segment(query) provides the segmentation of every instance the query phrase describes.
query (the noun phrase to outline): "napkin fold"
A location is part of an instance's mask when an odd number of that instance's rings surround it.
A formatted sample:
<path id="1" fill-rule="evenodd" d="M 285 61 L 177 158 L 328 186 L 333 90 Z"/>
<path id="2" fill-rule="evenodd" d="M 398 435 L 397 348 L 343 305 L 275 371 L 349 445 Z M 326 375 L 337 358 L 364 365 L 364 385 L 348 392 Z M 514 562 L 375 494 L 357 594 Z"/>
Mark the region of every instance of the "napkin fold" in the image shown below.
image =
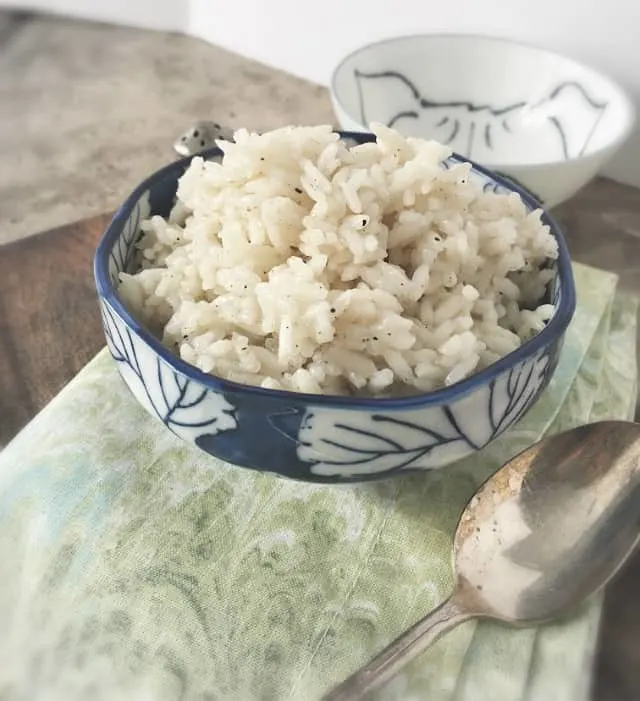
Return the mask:
<path id="1" fill-rule="evenodd" d="M 538 403 L 516 427 L 478 454 L 441 471 L 395 478 L 384 482 L 343 486 L 301 484 L 226 465 L 184 444 L 143 412 L 126 390 L 110 357 L 103 350 L 0 455 L 0 697 L 5 701 L 177 701 L 314 701 L 446 597 L 453 586 L 450 553 L 457 517 L 478 484 L 514 454 L 546 434 L 602 418 L 631 418 L 636 401 L 636 299 L 616 293 L 616 276 L 576 264 L 578 304 L 554 378 Z M 469 622 L 449 634 L 376 695 L 376 699 L 409 701 L 580 701 L 587 698 L 601 605 L 598 594 L 561 622 L 534 629 L 513 630 L 489 621 Z"/>

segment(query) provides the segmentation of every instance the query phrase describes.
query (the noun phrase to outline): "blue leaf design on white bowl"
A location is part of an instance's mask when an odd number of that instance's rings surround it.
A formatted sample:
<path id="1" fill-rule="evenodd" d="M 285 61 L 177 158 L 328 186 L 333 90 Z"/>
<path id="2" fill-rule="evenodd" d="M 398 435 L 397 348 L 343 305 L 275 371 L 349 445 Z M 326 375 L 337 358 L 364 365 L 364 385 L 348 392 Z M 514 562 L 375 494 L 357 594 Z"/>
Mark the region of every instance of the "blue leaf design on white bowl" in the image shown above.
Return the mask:
<path id="1" fill-rule="evenodd" d="M 536 100 L 514 100 L 496 103 L 472 101 L 464 94 L 453 100 L 443 101 L 434 100 L 423 94 L 413 80 L 404 72 L 395 68 L 372 72 L 354 68 L 353 75 L 359 99 L 361 124 L 367 125 L 372 121 L 381 121 L 401 131 L 434 139 L 451 147 L 468 158 L 486 159 L 496 152 L 501 155 L 521 146 L 523 141 L 535 137 L 537 148 L 544 151 L 549 159 L 565 160 L 583 155 L 587 150 L 608 106 L 608 100 L 595 98 L 591 93 L 595 86 L 588 88 L 577 80 L 561 80 Z"/>
<path id="2" fill-rule="evenodd" d="M 171 208 L 178 179 L 189 163 L 185 161 L 169 165 L 143 184 L 127 200 L 110 225 L 96 253 L 95 272 L 106 342 L 121 374 L 138 402 L 175 434 L 218 458 L 246 467 L 313 482 L 347 482 L 360 481 L 416 469 L 439 469 L 481 448 L 519 419 L 535 402 L 553 374 L 565 331 L 576 304 L 568 254 L 562 236 L 546 213 L 543 217 L 558 239 L 560 254 L 548 295 L 557 312 L 544 330 L 535 338 L 488 369 L 449 388 L 412 397 L 391 400 L 304 395 L 239 385 L 205 374 L 177 358 L 128 312 L 116 290 L 119 273 L 134 267 L 141 221 L 156 213 L 165 215 Z M 509 192 L 509 185 L 474 164 L 470 175 L 489 187 Z M 356 144 L 374 140 L 373 135 L 342 133 L 342 138 Z M 522 197 L 531 211 L 537 204 L 526 195 Z M 442 166 L 448 168 L 461 161 L 454 156 Z M 221 153 L 214 151 L 203 156 L 218 159 Z"/>
<path id="3" fill-rule="evenodd" d="M 307 413 L 300 430 L 298 456 L 302 461 L 311 463 L 311 472 L 320 475 L 339 475 L 349 477 L 361 474 L 372 474 L 414 468 L 429 468 L 434 466 L 433 451 L 440 453 L 444 450 L 465 453 L 464 439 L 451 422 L 443 421 L 439 427 L 442 431 L 433 429 L 434 421 L 424 422 L 421 416 L 424 412 L 402 412 L 397 415 L 334 410 L 328 412 L 317 409 Z"/>
<path id="4" fill-rule="evenodd" d="M 116 361 L 121 375 L 139 402 L 152 414 L 156 416 L 172 431 L 183 438 L 195 441 L 203 433 L 214 435 L 220 432 L 235 429 L 237 425 L 234 408 L 223 395 L 209 390 L 173 370 L 136 338 L 126 326 L 122 325 L 107 304 L 101 303 L 101 310 L 103 325 L 109 350 Z"/>
<path id="5" fill-rule="evenodd" d="M 533 403 L 545 385 L 550 358 L 546 349 L 536 357 L 526 362 L 516 366 L 511 370 L 492 381 L 489 386 L 489 398 L 487 410 L 487 415 L 491 423 L 492 433 L 489 440 L 503 432 L 507 428 L 515 423 Z"/>
<path id="6" fill-rule="evenodd" d="M 549 379 L 549 354 L 545 348 L 536 356 L 515 366 L 489 383 L 450 405 L 420 408 L 416 410 L 372 414 L 347 410 L 325 410 L 318 408 L 308 411 L 301 424 L 298 439 L 298 458 L 310 464 L 311 473 L 326 476 L 354 477 L 363 474 L 377 474 L 400 470 L 431 469 L 453 461 L 481 448 L 514 424 L 535 401 Z"/>
<path id="7" fill-rule="evenodd" d="M 140 228 L 141 222 L 148 218 L 151 213 L 150 200 L 150 191 L 147 190 L 135 204 L 124 226 L 121 234 L 113 248 L 109 260 L 109 274 L 112 282 L 117 285 L 119 273 L 128 270 L 132 260 L 135 255 L 135 248 L 134 244 L 140 233 Z"/>

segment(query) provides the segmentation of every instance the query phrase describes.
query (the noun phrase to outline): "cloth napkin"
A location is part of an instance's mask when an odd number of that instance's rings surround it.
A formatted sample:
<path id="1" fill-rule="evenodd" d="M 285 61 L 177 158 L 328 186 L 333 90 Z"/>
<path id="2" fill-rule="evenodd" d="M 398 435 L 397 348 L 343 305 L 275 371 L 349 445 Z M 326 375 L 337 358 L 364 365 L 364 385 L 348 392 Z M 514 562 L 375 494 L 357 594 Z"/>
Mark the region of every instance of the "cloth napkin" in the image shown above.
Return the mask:
<path id="1" fill-rule="evenodd" d="M 451 540 L 459 514 L 479 483 L 510 457 L 547 433 L 607 417 L 630 418 L 636 399 L 635 335 L 638 301 L 616 293 L 616 276 L 575 265 L 579 301 L 556 374 L 541 400 L 516 427 L 481 453 L 445 470 L 361 485 L 321 486 L 294 482 L 224 464 L 183 443 L 142 411 L 124 387 L 110 358 L 103 350 L 0 455 L 0 700 L 5 701 L 314 701 L 451 593 Z M 561 622 L 539 628 L 514 630 L 488 621 L 466 623 L 445 637 L 373 697 L 382 700 L 433 701 L 582 701 L 588 695 L 601 603 L 598 594 Z"/>

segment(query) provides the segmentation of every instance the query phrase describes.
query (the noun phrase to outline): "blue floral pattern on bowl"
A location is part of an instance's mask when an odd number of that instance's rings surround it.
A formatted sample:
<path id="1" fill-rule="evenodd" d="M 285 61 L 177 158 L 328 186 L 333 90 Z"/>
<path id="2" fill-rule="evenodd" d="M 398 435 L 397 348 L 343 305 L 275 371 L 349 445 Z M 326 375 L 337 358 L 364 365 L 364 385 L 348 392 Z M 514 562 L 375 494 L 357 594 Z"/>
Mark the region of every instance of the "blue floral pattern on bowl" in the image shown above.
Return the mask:
<path id="1" fill-rule="evenodd" d="M 555 223 L 544 214 L 558 241 L 560 253 L 551 294 L 556 312 L 544 331 L 490 367 L 450 387 L 426 394 L 395 399 L 380 399 L 308 395 L 244 386 L 207 375 L 176 357 L 132 317 L 116 294 L 117 275 L 131 266 L 141 221 L 151 214 L 167 215 L 173 203 L 177 182 L 189 163 L 188 159 L 165 167 L 140 186 L 122 206 L 105 233 L 95 256 L 95 272 L 106 342 L 123 378 L 140 404 L 175 434 L 219 458 L 238 465 L 306 481 L 325 482 L 349 482 L 389 476 L 410 470 L 438 469 L 484 447 L 520 419 L 529 410 L 549 382 L 557 364 L 564 334 L 575 308 L 575 293 L 567 248 Z M 485 187 L 499 192 L 519 189 L 475 165 L 471 175 Z M 374 139 L 370 134 L 343 134 L 343 139 L 358 143 Z M 531 209 L 536 208 L 535 200 L 520 192 Z M 220 158 L 220 152 L 215 149 L 203 155 L 208 158 Z M 453 155 L 450 164 L 462 160 Z"/>

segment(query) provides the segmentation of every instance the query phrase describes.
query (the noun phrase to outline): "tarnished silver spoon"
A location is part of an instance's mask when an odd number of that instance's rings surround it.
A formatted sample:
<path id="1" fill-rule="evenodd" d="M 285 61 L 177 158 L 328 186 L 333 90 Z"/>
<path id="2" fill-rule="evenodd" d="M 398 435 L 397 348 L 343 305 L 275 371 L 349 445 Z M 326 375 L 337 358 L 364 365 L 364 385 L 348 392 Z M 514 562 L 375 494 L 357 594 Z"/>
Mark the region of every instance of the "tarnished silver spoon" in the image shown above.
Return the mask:
<path id="1" fill-rule="evenodd" d="M 453 555 L 456 586 L 451 597 L 389 645 L 365 667 L 323 697 L 323 701 L 355 701 L 386 682 L 448 630 L 473 617 L 489 617 L 517 626 L 531 626 L 556 618 L 605 585 L 633 551 L 640 536 L 640 425 L 630 422 L 608 421 L 583 426 L 541 441 L 507 463 L 482 486 L 468 504 L 460 518 L 454 540 Z"/>

